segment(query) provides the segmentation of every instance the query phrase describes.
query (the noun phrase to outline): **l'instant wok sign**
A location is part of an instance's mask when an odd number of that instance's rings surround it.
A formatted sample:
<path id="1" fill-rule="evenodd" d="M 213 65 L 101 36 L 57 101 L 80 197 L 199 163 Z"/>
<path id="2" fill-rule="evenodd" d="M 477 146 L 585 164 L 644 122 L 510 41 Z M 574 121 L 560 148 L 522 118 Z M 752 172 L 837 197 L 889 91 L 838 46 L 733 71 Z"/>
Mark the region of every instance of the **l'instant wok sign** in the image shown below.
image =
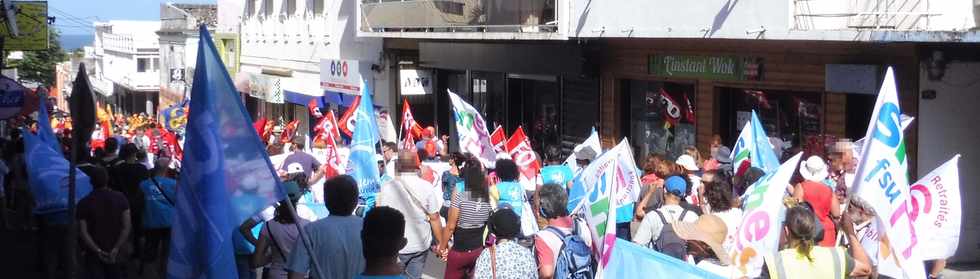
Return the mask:
<path id="1" fill-rule="evenodd" d="M 691 78 L 697 78 L 715 80 L 759 80 L 761 71 L 761 58 L 752 58 L 732 56 L 707 56 L 685 55 L 650 55 L 649 59 L 648 72 L 653 75 L 664 77 Z"/>

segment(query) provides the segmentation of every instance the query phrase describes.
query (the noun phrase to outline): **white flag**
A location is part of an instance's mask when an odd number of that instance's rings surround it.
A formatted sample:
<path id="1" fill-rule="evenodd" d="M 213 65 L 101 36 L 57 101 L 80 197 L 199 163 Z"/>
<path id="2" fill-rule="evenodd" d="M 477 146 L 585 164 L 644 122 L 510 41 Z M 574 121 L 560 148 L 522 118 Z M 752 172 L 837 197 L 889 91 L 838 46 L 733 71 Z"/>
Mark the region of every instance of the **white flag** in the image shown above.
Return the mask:
<path id="1" fill-rule="evenodd" d="M 919 249 L 922 253 L 922 260 L 945 259 L 953 256 L 957 248 L 960 234 L 962 212 L 961 205 L 958 164 L 959 154 L 948 161 L 922 178 L 910 187 L 911 197 L 912 217 L 915 221 L 916 229 L 919 236 Z"/>
<path id="2" fill-rule="evenodd" d="M 734 255 L 737 271 L 741 276 L 759 277 L 764 262 L 763 255 L 774 254 L 778 251 L 780 234 L 782 230 L 782 221 L 785 209 L 782 202 L 788 185 L 803 154 L 799 153 L 759 180 L 743 195 L 743 219 L 738 228 L 734 247 L 735 251 L 729 251 Z"/>
<path id="3" fill-rule="evenodd" d="M 485 167 L 490 168 L 494 166 L 496 158 L 496 153 L 490 143 L 490 137 L 485 122 L 480 113 L 474 107 L 463 100 L 457 95 L 447 90 L 453 105 L 456 131 L 458 136 L 458 143 L 462 152 L 471 154 L 478 158 Z"/>
<path id="4" fill-rule="evenodd" d="M 901 112 L 899 105 L 893 70 L 889 68 L 878 97 L 865 138 L 867 139 L 862 148 L 862 155 L 857 168 L 853 189 L 857 196 L 868 202 L 877 214 L 877 221 L 888 237 L 891 249 L 897 257 L 906 278 L 923 278 L 925 274 L 920 255 L 916 253 L 920 237 L 914 225 L 910 201 L 905 144 L 900 118 Z"/>

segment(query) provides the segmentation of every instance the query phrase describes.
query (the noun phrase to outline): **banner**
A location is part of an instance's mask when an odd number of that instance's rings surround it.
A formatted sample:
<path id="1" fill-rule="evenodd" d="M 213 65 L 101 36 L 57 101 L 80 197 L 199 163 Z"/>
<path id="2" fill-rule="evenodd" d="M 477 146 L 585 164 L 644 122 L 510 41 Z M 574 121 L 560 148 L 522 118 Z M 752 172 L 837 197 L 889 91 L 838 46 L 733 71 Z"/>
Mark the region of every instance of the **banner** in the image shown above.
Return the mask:
<path id="1" fill-rule="evenodd" d="M 602 278 L 617 279 L 653 277 L 677 279 L 722 279 L 722 277 L 697 267 L 686 262 L 641 246 L 622 239 L 616 239 L 609 261 Z"/>
<path id="2" fill-rule="evenodd" d="M 572 169 L 573 173 L 577 173 L 581 170 L 577 163 L 577 159 L 574 153 L 579 151 L 583 148 L 589 148 L 593 149 L 597 155 L 602 153 L 601 143 L 597 131 L 593 126 L 590 136 L 582 143 L 578 145 L 573 149 L 573 153 L 564 161 L 564 164 L 568 166 Z"/>
<path id="3" fill-rule="evenodd" d="M 958 162 L 960 155 L 957 155 L 919 180 L 910 187 L 911 203 L 911 217 L 915 222 L 917 233 L 922 236 L 918 248 L 922 253 L 922 260 L 947 259 L 954 255 L 959 242 L 962 214 Z"/>
<path id="4" fill-rule="evenodd" d="M 743 128 L 734 146 L 730 156 L 736 168 L 741 165 L 743 161 L 750 160 L 751 166 L 762 169 L 764 172 L 769 173 L 777 169 L 780 165 L 779 160 L 776 156 L 768 137 L 755 111 L 753 109 L 751 121 L 747 123 Z"/>
<path id="5" fill-rule="evenodd" d="M 486 127 L 486 123 L 480 113 L 474 107 L 467 103 L 454 93 L 447 90 L 453 105 L 456 130 L 459 146 L 463 153 L 469 153 L 478 158 L 485 167 L 490 168 L 494 165 L 496 156 L 490 143 L 490 137 Z"/>
<path id="6" fill-rule="evenodd" d="M 768 173 L 751 186 L 743 196 L 743 218 L 736 235 L 734 251 L 730 251 L 734 257 L 733 262 L 736 266 L 736 270 L 741 276 L 758 277 L 761 273 L 765 255 L 778 252 L 784 214 L 783 198 L 786 192 L 786 188 L 797 168 L 803 153 L 799 153 L 780 166 L 773 172 Z"/>
<path id="7" fill-rule="evenodd" d="M 904 136 L 902 132 L 899 105 L 893 69 L 889 68 L 879 93 L 866 135 L 867 140 L 862 148 L 862 155 L 858 165 L 852 191 L 859 197 L 866 201 L 876 212 L 878 225 L 883 228 L 888 238 L 891 249 L 897 257 L 906 278 L 924 278 L 924 272 L 921 260 L 921 253 L 916 253 L 920 241 L 915 225 L 914 212 L 910 206 L 910 198 Z"/>
<path id="8" fill-rule="evenodd" d="M 507 141 L 507 137 L 502 127 L 498 125 L 494 132 L 490 136 L 490 141 L 493 147 L 494 151 L 498 153 L 502 153 L 506 152 L 505 149 L 505 144 Z"/>
<path id="9" fill-rule="evenodd" d="M 535 189 L 535 182 L 541 166 L 540 160 L 539 160 L 531 147 L 530 143 L 524 132 L 522 127 L 519 126 L 512 136 L 506 143 L 505 148 L 518 167 L 521 174 L 520 184 L 526 189 Z"/>

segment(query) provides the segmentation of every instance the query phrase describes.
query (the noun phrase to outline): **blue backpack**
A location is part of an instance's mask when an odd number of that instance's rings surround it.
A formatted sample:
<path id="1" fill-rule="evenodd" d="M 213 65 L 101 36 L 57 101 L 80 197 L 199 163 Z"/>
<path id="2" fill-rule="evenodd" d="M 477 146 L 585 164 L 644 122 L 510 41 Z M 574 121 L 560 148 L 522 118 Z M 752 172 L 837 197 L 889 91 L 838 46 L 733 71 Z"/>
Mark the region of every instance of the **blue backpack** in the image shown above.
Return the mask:
<path id="1" fill-rule="evenodd" d="M 555 234 L 561 238 L 563 243 L 555 260 L 555 270 L 553 279 L 591 279 L 595 276 L 596 263 L 593 259 L 591 249 L 578 234 L 578 221 L 577 217 L 573 223 L 572 234 L 565 234 L 552 226 L 545 229 Z"/>

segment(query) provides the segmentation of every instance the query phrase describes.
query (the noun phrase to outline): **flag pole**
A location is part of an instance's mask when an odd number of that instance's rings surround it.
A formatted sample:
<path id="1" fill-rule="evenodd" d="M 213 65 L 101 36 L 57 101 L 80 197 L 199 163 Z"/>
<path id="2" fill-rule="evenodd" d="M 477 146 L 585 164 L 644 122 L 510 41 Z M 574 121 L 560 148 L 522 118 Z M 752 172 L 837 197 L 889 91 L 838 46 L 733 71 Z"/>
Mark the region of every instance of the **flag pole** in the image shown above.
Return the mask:
<path id="1" fill-rule="evenodd" d="M 75 278 L 76 265 L 75 262 L 77 247 L 77 224 L 75 216 L 76 206 L 76 180 L 76 169 L 78 157 L 78 138 L 73 136 L 71 140 L 71 146 L 68 183 L 68 203 L 69 229 L 66 240 L 68 245 L 66 250 L 67 256 L 68 274 L 68 278 Z"/>

